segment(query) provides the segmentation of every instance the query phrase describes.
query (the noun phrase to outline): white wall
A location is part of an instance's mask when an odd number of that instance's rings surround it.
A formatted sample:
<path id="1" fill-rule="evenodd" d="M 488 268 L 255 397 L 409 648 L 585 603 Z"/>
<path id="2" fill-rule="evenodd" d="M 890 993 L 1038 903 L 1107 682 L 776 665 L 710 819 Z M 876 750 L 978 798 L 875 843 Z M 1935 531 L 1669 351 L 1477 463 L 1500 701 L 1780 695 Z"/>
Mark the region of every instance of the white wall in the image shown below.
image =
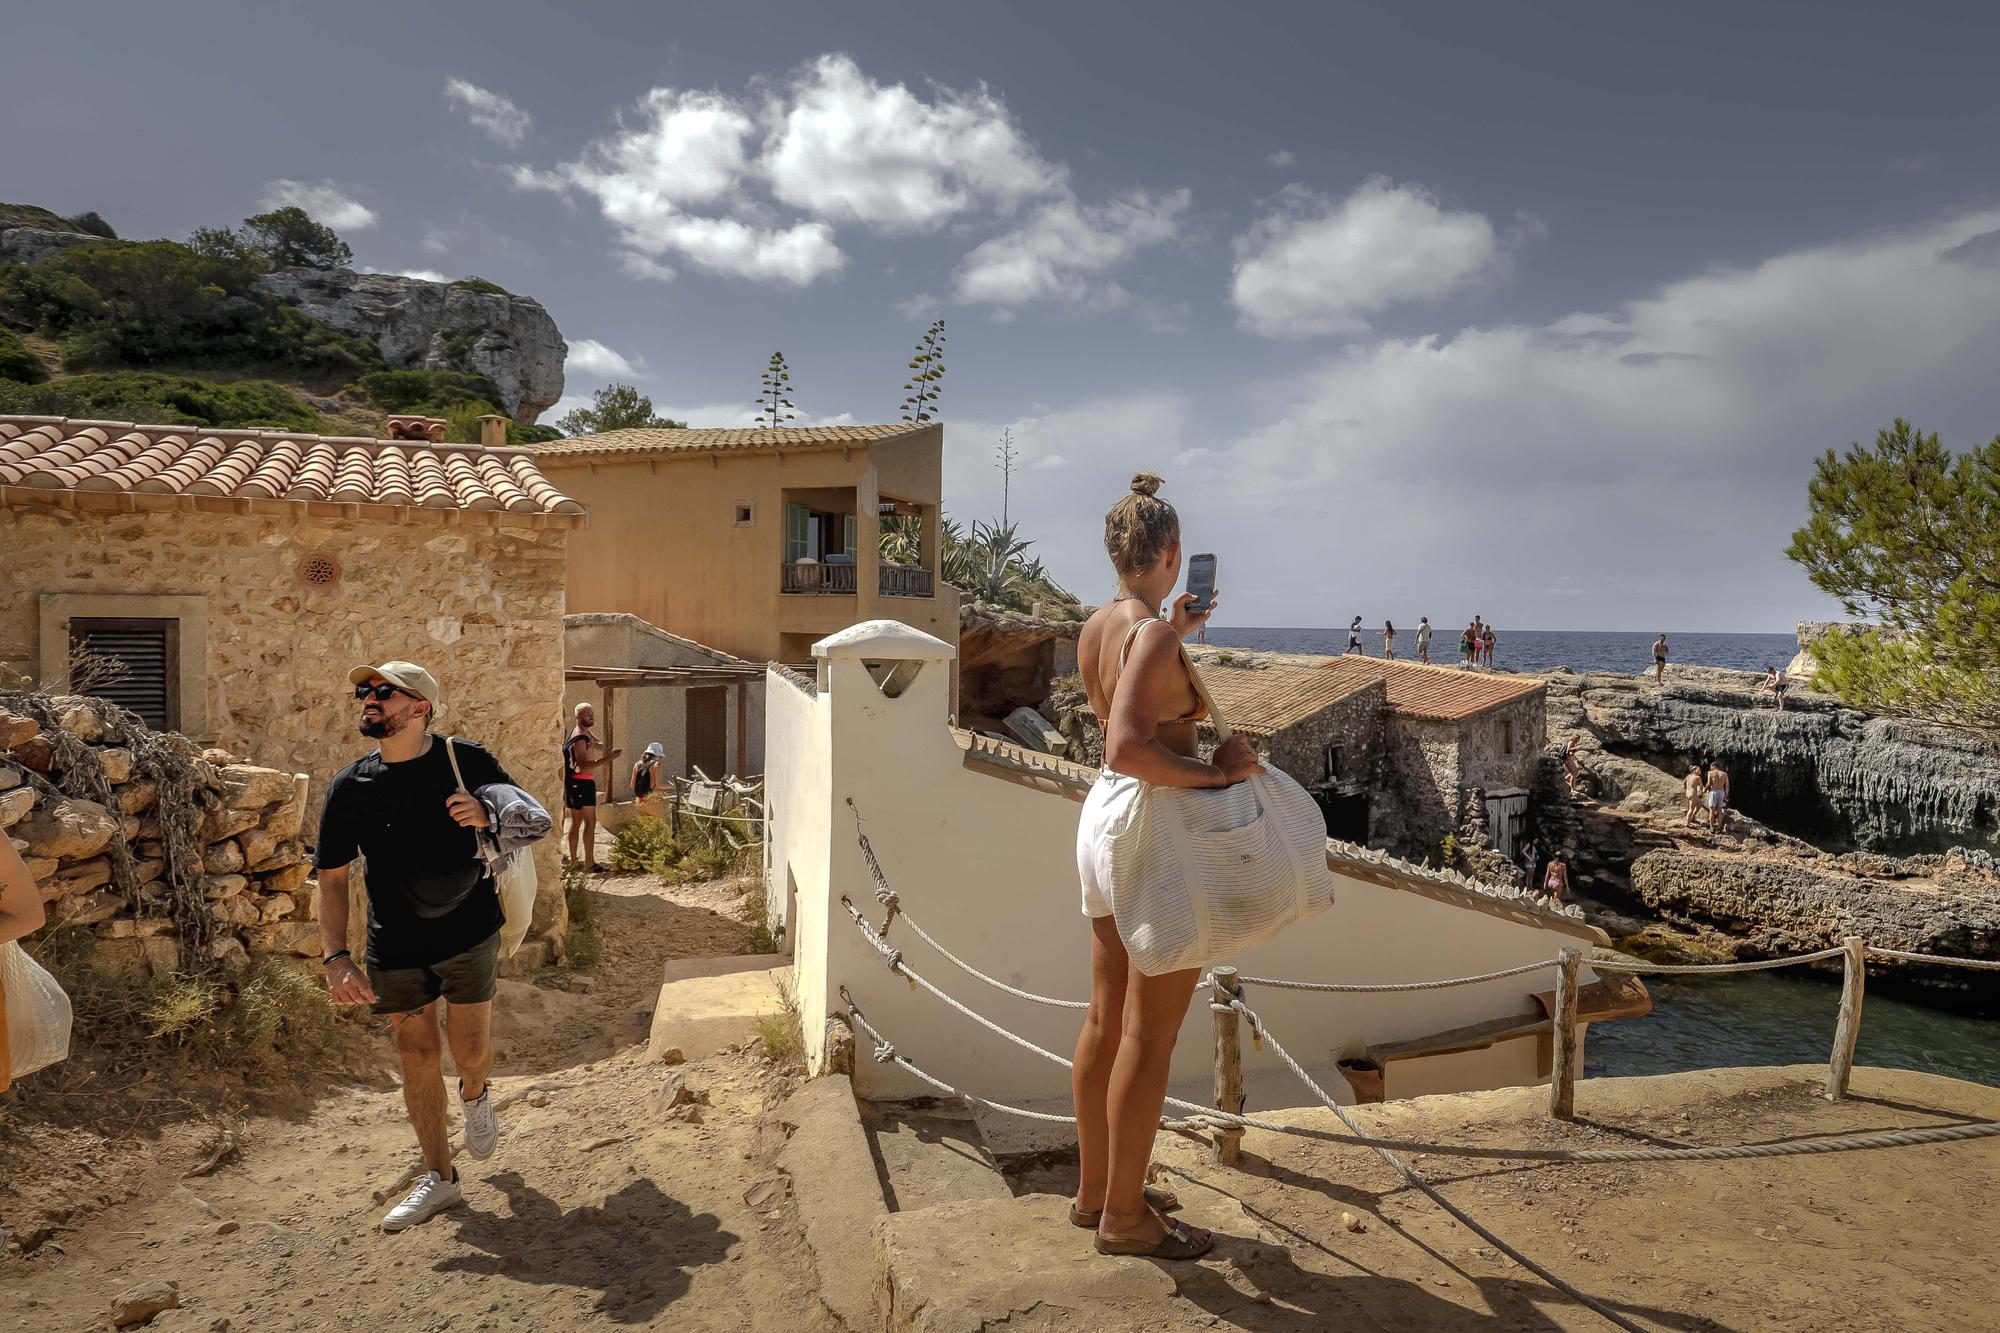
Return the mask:
<path id="1" fill-rule="evenodd" d="M 886 698 L 859 658 L 822 657 L 818 698 L 775 675 L 767 680 L 772 906 L 782 906 L 788 870 L 799 889 L 798 920 L 788 923 L 811 1063 L 818 1068 L 824 1015 L 842 1012 L 841 983 L 905 1057 L 966 1090 L 1001 1099 L 1052 1100 L 1067 1096 L 1067 1071 L 1000 1039 L 893 974 L 852 924 L 839 899 L 846 894 L 878 923 L 883 913 L 855 839 L 857 812 L 904 910 L 962 958 L 1020 988 L 1066 998 L 1088 998 L 1090 931 L 1080 909 L 1074 843 L 1080 804 L 1071 797 L 968 765 L 946 724 L 951 661 L 928 662 L 900 698 Z M 1393 887 L 1342 876 L 1337 907 L 1233 961 L 1246 973 L 1299 979 L 1381 981 L 1447 978 L 1543 959 L 1581 943 L 1576 930 L 1438 883 Z M 1471 987 L 1394 995 L 1322 995 L 1253 988 L 1249 998 L 1277 1036 L 1330 1090 L 1347 1097 L 1332 1062 L 1373 1042 L 1407 1039 L 1536 1008 L 1530 992 L 1553 986 L 1552 972 Z M 911 967 L 974 1009 L 1049 1049 L 1069 1054 L 1081 1014 L 1016 1000 L 965 975 L 900 926 L 888 936 Z M 1467 1088 L 1537 1081 L 1534 1040 L 1508 1042 L 1476 1057 L 1445 1057 L 1432 1072 L 1398 1061 L 1390 1086 L 1429 1085 L 1455 1065 Z M 1212 1064 L 1211 1015 L 1199 1000 L 1190 1009 L 1175 1058 L 1173 1079 L 1186 1095 L 1208 1084 Z M 893 1098 L 927 1091 L 900 1070 L 871 1060 L 864 1039 L 856 1061 L 855 1084 L 864 1095 Z M 1273 1057 L 1246 1044 L 1245 1062 L 1254 1077 Z M 1311 1099 L 1300 1087 L 1287 1105 Z"/>

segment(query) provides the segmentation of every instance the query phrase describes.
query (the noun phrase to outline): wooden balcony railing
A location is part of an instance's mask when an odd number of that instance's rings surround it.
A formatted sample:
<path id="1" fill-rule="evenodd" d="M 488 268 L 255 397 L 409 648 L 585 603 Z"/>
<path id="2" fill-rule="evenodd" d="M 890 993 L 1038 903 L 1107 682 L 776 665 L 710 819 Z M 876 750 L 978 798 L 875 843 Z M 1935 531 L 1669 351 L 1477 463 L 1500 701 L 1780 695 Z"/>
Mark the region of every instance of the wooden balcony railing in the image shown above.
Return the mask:
<path id="1" fill-rule="evenodd" d="M 837 594 L 854 595 L 857 590 L 857 570 L 855 565 L 802 562 L 783 564 L 781 591 L 787 594 Z"/>
<path id="2" fill-rule="evenodd" d="M 933 573 L 923 568 L 884 563 L 879 568 L 879 591 L 882 596 L 929 598 L 934 595 Z"/>

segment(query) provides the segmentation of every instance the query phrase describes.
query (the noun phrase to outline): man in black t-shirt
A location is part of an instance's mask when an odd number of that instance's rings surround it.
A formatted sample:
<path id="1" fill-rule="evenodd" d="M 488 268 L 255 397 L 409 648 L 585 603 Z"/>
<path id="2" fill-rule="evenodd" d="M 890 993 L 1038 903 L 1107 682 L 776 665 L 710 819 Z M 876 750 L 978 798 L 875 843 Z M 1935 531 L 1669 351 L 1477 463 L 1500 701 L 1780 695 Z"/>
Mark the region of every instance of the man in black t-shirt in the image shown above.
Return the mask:
<path id="1" fill-rule="evenodd" d="M 442 700 L 432 673 L 410 662 L 355 667 L 350 676 L 361 711 L 359 731 L 381 747 L 339 771 L 328 787 L 315 856 L 328 987 L 335 1004 L 369 1003 L 395 1025 L 406 1107 L 417 1134 L 425 1170 L 411 1193 L 382 1219 L 384 1230 L 401 1231 L 461 1201 L 460 1184 L 451 1160 L 441 1054 L 447 1034 L 464 1109 L 466 1149 L 482 1159 L 497 1147 L 498 1126 L 486 1080 L 494 1059 L 489 1032 L 503 911 L 492 880 L 477 853 L 477 832 L 491 821 L 475 791 L 495 783 L 516 785 L 491 754 L 476 744 L 430 733 Z M 346 947 L 350 865 L 365 857 L 368 916 L 365 977 Z M 441 1034 L 439 999 L 450 1011 Z"/>

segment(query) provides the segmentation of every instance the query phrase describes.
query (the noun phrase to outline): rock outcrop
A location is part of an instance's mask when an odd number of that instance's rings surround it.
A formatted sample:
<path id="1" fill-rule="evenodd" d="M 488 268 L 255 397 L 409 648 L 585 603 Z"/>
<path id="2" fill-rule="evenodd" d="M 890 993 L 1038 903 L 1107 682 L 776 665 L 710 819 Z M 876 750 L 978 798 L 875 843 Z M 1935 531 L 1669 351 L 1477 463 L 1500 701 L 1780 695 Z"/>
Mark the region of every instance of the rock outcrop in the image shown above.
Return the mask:
<path id="1" fill-rule="evenodd" d="M 1648 765 L 1662 776 L 1668 805 L 1677 800 L 1677 775 L 1691 758 L 1720 761 L 1732 777 L 1732 806 L 1780 832 L 1824 846 L 1903 854 L 1942 851 L 1955 845 L 2000 848 L 2000 742 L 1970 732 L 1866 714 L 1803 688 L 1793 690 L 1781 714 L 1754 674 L 1706 668 L 1670 668 L 1664 687 L 1647 678 L 1608 673 L 1548 674 L 1548 732 L 1552 740 L 1584 734 L 1609 755 Z"/>
<path id="2" fill-rule="evenodd" d="M 1717 849 L 1679 848 L 1648 851 L 1631 864 L 1633 896 L 1677 924 L 1718 929 L 1736 938 L 1743 957 L 1778 956 L 1829 947 L 1854 934 L 1879 947 L 1977 959 L 2000 959 L 2000 875 L 1992 872 L 1993 859 L 1975 851 L 1892 859 L 1864 853 L 1798 858 Z M 1965 969 L 1911 967 L 1901 970 L 1905 979 L 1983 1007 L 2000 991 L 1995 973 Z"/>
<path id="3" fill-rule="evenodd" d="M 294 268 L 274 271 L 257 279 L 258 288 L 298 306 L 307 314 L 336 329 L 373 340 L 392 369 L 454 370 L 484 376 L 500 390 L 503 410 L 517 421 L 531 422 L 561 397 L 567 346 L 545 308 L 530 298 L 387 274 L 357 273 L 351 270 Z"/>
<path id="4" fill-rule="evenodd" d="M 0 230 L 0 262 L 35 263 L 72 246 L 107 239 L 93 234 L 51 230 L 33 227 L 11 227 Z"/>

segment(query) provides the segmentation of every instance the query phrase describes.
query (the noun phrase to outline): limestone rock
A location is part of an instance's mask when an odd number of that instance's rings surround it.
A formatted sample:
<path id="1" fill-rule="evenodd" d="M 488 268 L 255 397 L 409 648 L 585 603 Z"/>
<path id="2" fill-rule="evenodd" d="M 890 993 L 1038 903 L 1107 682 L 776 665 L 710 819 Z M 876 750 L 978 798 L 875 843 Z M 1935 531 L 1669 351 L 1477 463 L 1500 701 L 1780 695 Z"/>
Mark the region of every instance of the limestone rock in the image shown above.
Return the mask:
<path id="1" fill-rule="evenodd" d="M 36 792 L 32 787 L 19 787 L 0 793 L 0 828 L 11 828 L 25 818 L 36 803 Z"/>
<path id="2" fill-rule="evenodd" d="M 258 882 L 261 889 L 266 892 L 288 893 L 295 892 L 305 885 L 311 874 L 311 868 L 303 863 L 297 863 L 266 874 L 260 874 Z"/>
<path id="3" fill-rule="evenodd" d="M 38 734 L 40 727 L 36 719 L 0 710 L 0 749 L 11 750 L 21 745 Z"/>
<path id="4" fill-rule="evenodd" d="M 0 228 L 0 262 L 36 263 L 73 246 L 107 239 L 93 234 L 53 230 L 31 227 Z"/>
<path id="5" fill-rule="evenodd" d="M 54 752 L 53 743 L 46 734 L 38 732 L 8 749 L 13 759 L 34 772 L 46 776 L 49 772 L 53 762 Z"/>
<path id="6" fill-rule="evenodd" d="M 291 894 L 295 907 L 293 915 L 300 920 L 316 920 L 316 903 L 317 895 L 314 887 L 306 887 Z"/>
<path id="7" fill-rule="evenodd" d="M 130 977 L 144 976 L 163 977 L 171 974 L 178 960 L 177 940 L 165 935 L 124 938 L 99 938 L 93 960 L 106 970 Z"/>
<path id="8" fill-rule="evenodd" d="M 122 729 L 106 714 L 103 704 L 98 700 L 84 696 L 57 696 L 51 700 L 51 706 L 56 716 L 59 729 L 87 742 L 97 742 Z"/>
<path id="9" fill-rule="evenodd" d="M 297 838 L 302 830 L 306 811 L 309 780 L 306 774 L 295 774 L 293 794 L 267 815 L 260 826 L 264 831 L 279 839 Z"/>
<path id="10" fill-rule="evenodd" d="M 24 860 L 31 878 L 39 885 L 44 885 L 53 878 L 60 864 L 56 859 L 30 856 L 24 854 Z"/>
<path id="11" fill-rule="evenodd" d="M 98 750 L 98 756 L 105 769 L 107 780 L 114 785 L 125 783 L 130 779 L 134 761 L 132 751 L 125 747 L 106 747 Z"/>
<path id="12" fill-rule="evenodd" d="M 284 954 L 300 957 L 318 957 L 320 948 L 319 927 L 313 922 L 289 919 L 270 924 L 255 926 L 245 932 L 245 939 L 252 952 Z"/>
<path id="13" fill-rule="evenodd" d="M 211 941 L 209 948 L 209 957 L 218 962 L 227 976 L 238 976 L 247 969 L 250 961 L 248 952 L 241 940 L 232 934 L 221 934 Z"/>
<path id="14" fill-rule="evenodd" d="M 25 781 L 17 770 L 10 766 L 0 766 L 0 791 L 6 791 L 18 787 Z"/>
<path id="15" fill-rule="evenodd" d="M 94 889 L 110 882 L 112 869 L 109 857 L 98 857 L 65 866 L 59 869 L 45 897 L 50 900 L 68 897 Z"/>
<path id="16" fill-rule="evenodd" d="M 230 898 L 242 893 L 249 885 L 248 877 L 240 874 L 227 873 L 204 875 L 203 880 L 204 896 L 212 901 L 222 899 Z"/>
<path id="17" fill-rule="evenodd" d="M 111 1311 L 111 1322 L 118 1328 L 134 1327 L 149 1323 L 163 1311 L 180 1308 L 180 1301 L 175 1282 L 157 1282 L 144 1285 L 121 1293 L 113 1303 Z"/>
<path id="18" fill-rule="evenodd" d="M 261 922 L 270 923 L 292 916 L 296 909 L 296 904 L 291 896 L 283 894 L 269 894 L 255 897 Z"/>
<path id="19" fill-rule="evenodd" d="M 305 858 L 304 848 L 297 841 L 283 840 L 276 844 L 267 855 L 252 862 L 249 867 L 253 872 L 262 873 L 281 870 L 300 864 Z M 245 833 L 246 839 L 251 834 Z"/>
<path id="20" fill-rule="evenodd" d="M 223 788 L 225 806 L 232 810 L 260 810 L 291 797 L 294 786 L 293 775 L 282 771 L 245 764 L 223 766 L 218 775 Z"/>
<path id="21" fill-rule="evenodd" d="M 154 781 L 141 779 L 121 786 L 116 793 L 121 811 L 129 815 L 141 815 L 152 809 L 157 801 L 158 786 Z"/>
<path id="22" fill-rule="evenodd" d="M 232 839 L 210 844 L 203 853 L 203 870 L 210 875 L 227 875 L 245 869 L 246 862 L 244 850 L 238 842 Z"/>
<path id="23" fill-rule="evenodd" d="M 345 269 L 281 269 L 258 278 L 257 288 L 298 306 L 307 314 L 337 329 L 374 340 L 392 369 L 458 370 L 487 377 L 500 390 L 502 410 L 518 421 L 531 421 L 561 397 L 566 344 L 543 306 L 529 298 L 471 291 L 465 288 L 386 274 L 361 274 Z"/>
<path id="24" fill-rule="evenodd" d="M 14 825 L 15 835 L 28 841 L 32 855 L 74 860 L 92 857 L 104 851 L 121 831 L 121 822 L 101 805 L 73 798 L 47 800 Z"/>
<path id="25" fill-rule="evenodd" d="M 201 751 L 200 758 L 204 761 L 218 768 L 234 765 L 243 761 L 230 751 L 217 747 L 210 747 Z"/>
<path id="26" fill-rule="evenodd" d="M 117 917 L 105 922 L 99 932 L 100 939 L 120 939 L 149 938 L 173 933 L 174 927 L 170 920 L 160 917 Z"/>
<path id="27" fill-rule="evenodd" d="M 115 892 L 101 890 L 77 896 L 64 898 L 53 905 L 47 914 L 52 925 L 89 925 L 107 921 L 118 914 L 125 906 L 122 898 Z"/>
<path id="28" fill-rule="evenodd" d="M 270 858 L 281 840 L 264 828 L 253 828 L 243 832 L 237 839 L 246 865 L 254 868 Z"/>
<path id="29" fill-rule="evenodd" d="M 234 926 L 251 926 L 260 923 L 262 916 L 257 902 L 252 896 L 239 894 L 222 898 L 214 904 L 211 910 L 216 920 Z"/>
<path id="30" fill-rule="evenodd" d="M 248 829 L 257 826 L 260 818 L 255 810 L 244 810 L 219 807 L 205 812 L 200 825 L 200 835 L 203 842 L 211 843 L 234 837 Z"/>

